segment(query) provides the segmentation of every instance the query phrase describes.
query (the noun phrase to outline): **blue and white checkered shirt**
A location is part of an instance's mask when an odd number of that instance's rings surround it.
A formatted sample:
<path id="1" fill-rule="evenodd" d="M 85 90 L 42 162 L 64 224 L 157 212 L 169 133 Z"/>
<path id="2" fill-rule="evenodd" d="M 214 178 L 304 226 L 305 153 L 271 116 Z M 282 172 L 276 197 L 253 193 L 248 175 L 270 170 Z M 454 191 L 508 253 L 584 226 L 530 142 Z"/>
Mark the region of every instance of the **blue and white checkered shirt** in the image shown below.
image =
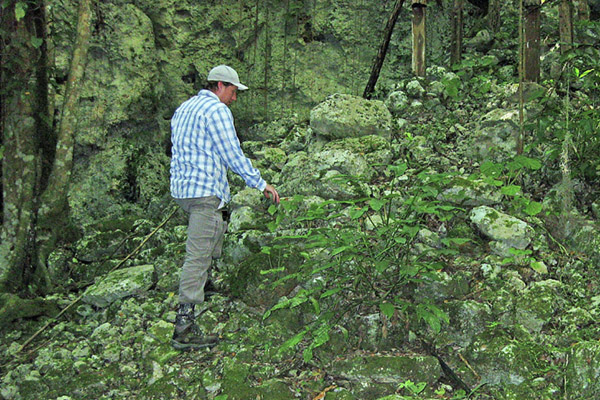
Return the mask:
<path id="1" fill-rule="evenodd" d="M 263 191 L 267 185 L 257 169 L 253 167 L 250 161 L 243 153 L 237 136 L 231 111 L 214 93 L 208 90 L 201 90 L 198 94 L 185 102 L 176 110 L 171 122 L 171 131 L 172 151 L 170 188 L 172 197 L 179 199 L 216 196 L 226 203 L 230 201 L 230 191 L 227 179 L 227 169 L 230 169 L 242 177 L 248 186 Z"/>

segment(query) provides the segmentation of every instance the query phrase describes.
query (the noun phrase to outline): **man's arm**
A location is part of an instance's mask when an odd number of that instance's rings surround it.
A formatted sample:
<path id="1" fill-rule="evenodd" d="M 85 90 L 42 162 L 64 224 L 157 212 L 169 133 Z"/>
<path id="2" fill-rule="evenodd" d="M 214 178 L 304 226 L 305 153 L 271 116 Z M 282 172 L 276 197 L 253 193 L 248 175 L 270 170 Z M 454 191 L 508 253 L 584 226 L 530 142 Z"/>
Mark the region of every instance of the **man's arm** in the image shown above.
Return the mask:
<path id="1" fill-rule="evenodd" d="M 249 187 L 256 188 L 264 192 L 266 187 L 266 183 L 262 178 L 258 169 L 254 168 L 251 162 L 244 154 L 241 148 L 239 140 L 236 133 L 231 112 L 227 106 L 223 105 L 215 110 L 210 117 L 207 128 L 215 147 L 215 151 L 229 169 L 241 176 Z"/>
<path id="2" fill-rule="evenodd" d="M 248 186 L 263 191 L 265 197 L 269 198 L 274 202 L 278 204 L 280 199 L 278 193 L 273 186 L 267 184 L 261 176 L 259 170 L 253 167 L 251 162 L 244 154 L 241 148 L 239 140 L 236 133 L 232 114 L 228 107 L 224 106 L 218 108 L 211 117 L 212 124 L 209 123 L 208 130 L 212 136 L 215 147 L 217 153 L 231 170 L 242 177 Z"/>

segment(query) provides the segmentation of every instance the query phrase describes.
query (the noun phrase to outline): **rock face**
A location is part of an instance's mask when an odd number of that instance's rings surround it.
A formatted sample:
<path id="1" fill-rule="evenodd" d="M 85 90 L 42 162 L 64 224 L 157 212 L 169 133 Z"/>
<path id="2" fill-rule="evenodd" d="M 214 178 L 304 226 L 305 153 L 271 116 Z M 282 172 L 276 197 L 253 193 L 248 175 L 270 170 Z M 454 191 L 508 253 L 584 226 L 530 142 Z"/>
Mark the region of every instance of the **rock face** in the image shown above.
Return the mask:
<path id="1" fill-rule="evenodd" d="M 328 139 L 338 139 L 350 137 L 356 137 L 376 134 L 386 137 L 391 134 L 392 119 L 391 114 L 382 101 L 366 100 L 362 98 L 354 96 L 341 94 L 337 94 L 329 97 L 312 110 L 310 114 L 310 125 L 317 134 Z"/>
<path id="2" fill-rule="evenodd" d="M 84 294 L 82 301 L 97 307 L 106 307 L 116 300 L 145 292 L 153 285 L 154 265 L 141 265 L 114 271 L 107 275 L 105 279 L 89 287 Z"/>

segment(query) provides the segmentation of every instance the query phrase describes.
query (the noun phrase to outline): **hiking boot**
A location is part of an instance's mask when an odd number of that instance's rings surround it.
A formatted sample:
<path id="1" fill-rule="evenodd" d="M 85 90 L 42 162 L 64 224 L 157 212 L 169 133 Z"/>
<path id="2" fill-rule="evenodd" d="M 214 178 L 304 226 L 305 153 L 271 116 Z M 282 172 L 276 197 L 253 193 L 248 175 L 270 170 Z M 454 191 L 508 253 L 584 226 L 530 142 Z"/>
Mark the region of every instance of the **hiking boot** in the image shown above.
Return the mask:
<path id="1" fill-rule="evenodd" d="M 215 335 L 205 335 L 196 324 L 192 324 L 182 331 L 178 331 L 177 326 L 175 329 L 172 340 L 172 345 L 175 349 L 180 350 L 196 349 L 201 348 L 212 347 L 218 344 L 218 337 Z"/>
<path id="2" fill-rule="evenodd" d="M 218 341 L 217 336 L 211 335 L 204 335 L 198 326 L 194 323 L 195 315 L 195 305 L 191 303 L 185 303 L 179 305 L 177 313 L 175 327 L 172 339 L 172 344 L 174 348 L 181 350 L 196 348 L 210 347 L 216 345 Z"/>

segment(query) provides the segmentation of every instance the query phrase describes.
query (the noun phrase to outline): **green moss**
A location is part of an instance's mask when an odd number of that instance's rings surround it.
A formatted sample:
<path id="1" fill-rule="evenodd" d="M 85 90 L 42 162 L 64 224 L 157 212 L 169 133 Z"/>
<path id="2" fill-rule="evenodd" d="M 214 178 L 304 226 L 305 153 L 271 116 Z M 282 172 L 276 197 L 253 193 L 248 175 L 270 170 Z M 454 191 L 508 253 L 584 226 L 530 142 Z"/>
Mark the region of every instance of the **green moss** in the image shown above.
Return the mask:
<path id="1" fill-rule="evenodd" d="M 0 327 L 7 327 L 13 321 L 23 318 L 30 318 L 42 315 L 54 316 L 58 314 L 59 310 L 56 304 L 40 299 L 23 299 L 16 295 L 8 293 L 0 293 Z"/>

